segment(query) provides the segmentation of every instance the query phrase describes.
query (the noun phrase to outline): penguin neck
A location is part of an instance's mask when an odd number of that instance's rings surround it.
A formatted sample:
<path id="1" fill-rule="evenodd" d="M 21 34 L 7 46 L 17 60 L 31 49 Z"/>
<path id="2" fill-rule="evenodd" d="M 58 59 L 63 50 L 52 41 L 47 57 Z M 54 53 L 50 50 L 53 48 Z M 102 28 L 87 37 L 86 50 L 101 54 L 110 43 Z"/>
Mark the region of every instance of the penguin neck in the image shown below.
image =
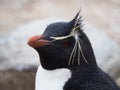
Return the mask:
<path id="1" fill-rule="evenodd" d="M 95 59 L 94 58 L 92 59 L 88 59 L 90 60 L 86 59 L 89 60 L 87 62 L 83 59 L 80 60 L 80 62 L 79 66 L 77 62 L 72 65 L 69 66 L 69 69 L 73 70 L 71 69 L 75 70 L 73 69 L 78 68 L 79 70 L 82 69 L 80 70 L 87 68 L 87 69 L 92 68 L 98 67 L 98 66 Z M 78 61 L 77 59 L 76 61 Z"/>
<path id="2" fill-rule="evenodd" d="M 71 70 L 76 70 L 77 69 L 81 70 L 85 69 L 96 68 L 97 66 L 96 60 L 94 58 L 89 60 L 87 59 L 88 60 L 87 64 L 83 58 L 80 60 L 80 62 L 79 66 L 77 62 L 76 62 L 72 65 L 64 64 L 66 65 L 59 67 L 61 66 L 56 65 L 52 65 L 48 63 L 43 63 L 44 60 L 39 60 L 41 61 L 41 65 L 44 69 L 49 70 L 53 70 L 57 69 L 66 68 L 67 70 L 67 68 Z M 76 59 L 75 61 L 77 61 Z"/>

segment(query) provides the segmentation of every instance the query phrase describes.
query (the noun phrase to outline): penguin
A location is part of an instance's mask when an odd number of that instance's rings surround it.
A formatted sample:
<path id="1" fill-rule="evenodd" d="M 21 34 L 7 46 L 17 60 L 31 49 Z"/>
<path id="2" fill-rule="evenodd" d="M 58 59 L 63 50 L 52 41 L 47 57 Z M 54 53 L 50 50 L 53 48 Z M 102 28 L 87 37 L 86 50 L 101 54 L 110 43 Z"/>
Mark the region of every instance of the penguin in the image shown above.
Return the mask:
<path id="1" fill-rule="evenodd" d="M 120 89 L 109 75 L 99 68 L 98 64 L 97 66 L 95 55 L 91 44 L 87 36 L 84 32 L 82 28 L 82 17 L 78 14 L 80 14 L 80 10 L 71 21 L 67 22 L 57 22 L 49 24 L 46 28 L 42 35 L 39 35 L 33 36 L 28 40 L 28 44 L 38 52 L 40 59 L 40 65 L 38 68 L 36 75 L 35 86 L 35 90 L 120 90 Z"/>

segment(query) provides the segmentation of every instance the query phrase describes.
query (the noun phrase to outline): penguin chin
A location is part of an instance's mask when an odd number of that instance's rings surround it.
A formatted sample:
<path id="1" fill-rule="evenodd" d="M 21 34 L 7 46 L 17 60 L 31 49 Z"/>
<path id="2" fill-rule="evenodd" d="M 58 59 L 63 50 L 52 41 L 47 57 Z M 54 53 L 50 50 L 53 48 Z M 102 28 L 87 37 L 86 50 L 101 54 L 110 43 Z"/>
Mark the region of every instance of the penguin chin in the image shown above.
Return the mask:
<path id="1" fill-rule="evenodd" d="M 55 47 L 50 44 L 45 46 L 44 46 L 36 49 L 39 55 L 41 64 L 44 69 L 51 70 L 59 68 L 66 68 L 68 64 L 68 61 L 69 57 L 64 50 L 57 47 Z"/>

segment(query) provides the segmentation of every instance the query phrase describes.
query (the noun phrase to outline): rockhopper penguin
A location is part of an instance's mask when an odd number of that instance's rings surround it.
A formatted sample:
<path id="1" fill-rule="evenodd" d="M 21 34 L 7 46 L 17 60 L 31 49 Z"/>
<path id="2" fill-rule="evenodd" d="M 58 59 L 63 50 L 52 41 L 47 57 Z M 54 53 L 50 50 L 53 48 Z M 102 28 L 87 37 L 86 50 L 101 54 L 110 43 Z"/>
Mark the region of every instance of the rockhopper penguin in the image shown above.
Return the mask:
<path id="1" fill-rule="evenodd" d="M 42 35 L 39 35 L 31 37 L 28 41 L 28 44 L 35 49 L 38 53 L 40 57 L 40 60 L 41 64 L 38 69 L 37 71 L 36 78 L 35 86 L 35 90 L 120 90 L 119 88 L 111 78 L 111 77 L 101 70 L 98 66 L 96 62 L 95 56 L 90 42 L 88 38 L 85 34 L 82 29 L 81 18 L 79 15 L 79 12 L 78 12 L 75 17 L 74 19 L 69 22 L 59 22 L 53 23 L 47 26 L 47 27 Z"/>

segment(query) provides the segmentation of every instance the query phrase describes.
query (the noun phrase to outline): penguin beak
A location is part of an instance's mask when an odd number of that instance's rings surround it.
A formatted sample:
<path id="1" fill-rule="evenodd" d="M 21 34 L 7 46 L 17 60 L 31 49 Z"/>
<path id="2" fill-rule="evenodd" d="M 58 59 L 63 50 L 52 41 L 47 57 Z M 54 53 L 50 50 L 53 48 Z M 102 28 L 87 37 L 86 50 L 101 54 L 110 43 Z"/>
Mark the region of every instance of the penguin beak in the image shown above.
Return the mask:
<path id="1" fill-rule="evenodd" d="M 28 39 L 28 45 L 34 48 L 36 48 L 44 46 L 50 44 L 51 41 L 50 41 L 43 39 L 43 36 L 41 35 L 35 35 L 37 36 L 33 36 Z"/>

